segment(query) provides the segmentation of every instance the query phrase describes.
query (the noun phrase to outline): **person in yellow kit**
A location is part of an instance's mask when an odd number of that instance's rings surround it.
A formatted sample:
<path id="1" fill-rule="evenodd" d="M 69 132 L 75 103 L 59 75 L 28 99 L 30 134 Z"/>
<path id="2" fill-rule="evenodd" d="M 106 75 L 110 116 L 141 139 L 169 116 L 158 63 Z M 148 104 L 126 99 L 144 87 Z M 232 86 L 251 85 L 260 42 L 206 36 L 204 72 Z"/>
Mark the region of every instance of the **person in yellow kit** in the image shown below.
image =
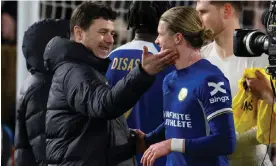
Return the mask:
<path id="1" fill-rule="evenodd" d="M 248 99 L 246 100 L 251 100 L 253 105 L 251 105 L 252 110 L 255 111 L 253 115 L 255 116 L 256 123 L 257 127 L 257 132 L 256 137 L 258 142 L 265 144 L 269 144 L 276 143 L 276 132 L 271 132 L 276 130 L 276 110 L 274 104 L 276 99 L 275 99 L 271 83 L 272 83 L 274 88 L 276 84 L 276 80 L 271 79 L 271 75 L 266 74 L 265 69 L 253 68 L 251 69 L 247 69 L 244 71 L 245 77 L 244 81 L 248 83 L 247 84 L 249 91 Z M 238 103 L 238 99 L 243 97 L 242 96 L 247 93 L 241 93 L 241 90 L 233 100 L 233 103 Z"/>

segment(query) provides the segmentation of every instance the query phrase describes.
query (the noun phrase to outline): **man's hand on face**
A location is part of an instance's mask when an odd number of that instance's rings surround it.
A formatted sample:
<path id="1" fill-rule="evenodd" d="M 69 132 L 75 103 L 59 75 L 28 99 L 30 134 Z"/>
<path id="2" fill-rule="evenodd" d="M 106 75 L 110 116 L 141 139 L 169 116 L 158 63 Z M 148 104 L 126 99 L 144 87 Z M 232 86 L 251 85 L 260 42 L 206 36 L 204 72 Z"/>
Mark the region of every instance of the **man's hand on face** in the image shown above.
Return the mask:
<path id="1" fill-rule="evenodd" d="M 150 75 L 154 75 L 160 72 L 166 67 L 169 65 L 174 64 L 175 60 L 179 57 L 179 54 L 176 52 L 169 49 L 167 49 L 158 53 L 154 55 L 149 54 L 148 51 L 148 49 L 145 45 L 143 48 L 142 62 L 142 66 L 145 72 L 146 72 Z"/>

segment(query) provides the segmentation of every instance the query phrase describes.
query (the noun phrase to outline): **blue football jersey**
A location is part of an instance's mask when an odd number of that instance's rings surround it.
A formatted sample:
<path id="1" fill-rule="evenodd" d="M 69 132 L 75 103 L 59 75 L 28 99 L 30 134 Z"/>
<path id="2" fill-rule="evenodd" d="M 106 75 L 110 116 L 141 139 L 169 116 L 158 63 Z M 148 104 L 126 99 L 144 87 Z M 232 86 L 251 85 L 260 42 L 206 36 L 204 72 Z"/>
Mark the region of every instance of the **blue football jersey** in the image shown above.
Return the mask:
<path id="1" fill-rule="evenodd" d="M 125 114 L 129 127 L 135 129 L 139 129 L 146 133 L 150 132 L 163 122 L 163 101 L 162 88 L 163 80 L 167 74 L 171 72 L 174 67 L 171 67 L 162 72 L 156 75 L 156 79 L 154 83 L 150 89 L 143 95 L 134 107 Z M 134 40 L 120 47 L 119 47 L 110 53 L 109 59 L 112 61 L 106 74 L 106 76 L 110 85 L 113 86 L 121 79 L 127 75 L 134 67 L 141 63 L 141 59 L 143 50 L 143 46 L 147 46 L 150 54 L 155 54 L 160 51 L 160 47 L 154 43 L 138 40 Z M 159 159 L 155 165 L 160 166 L 165 165 L 165 158 L 161 158 L 163 159 Z M 137 158 L 138 163 L 140 163 L 141 154 Z"/>
<path id="2" fill-rule="evenodd" d="M 175 138 L 185 139 L 185 153 L 172 152 L 167 157 L 167 166 L 223 166 L 228 165 L 226 154 L 233 149 L 232 145 L 235 144 L 235 132 L 233 123 L 232 106 L 232 101 L 229 81 L 224 76 L 222 72 L 216 67 L 206 60 L 202 59 L 189 67 L 171 72 L 164 80 L 163 88 L 164 106 L 164 123 L 166 131 L 166 139 Z M 230 147 L 228 149 L 224 149 L 228 144 Z"/>

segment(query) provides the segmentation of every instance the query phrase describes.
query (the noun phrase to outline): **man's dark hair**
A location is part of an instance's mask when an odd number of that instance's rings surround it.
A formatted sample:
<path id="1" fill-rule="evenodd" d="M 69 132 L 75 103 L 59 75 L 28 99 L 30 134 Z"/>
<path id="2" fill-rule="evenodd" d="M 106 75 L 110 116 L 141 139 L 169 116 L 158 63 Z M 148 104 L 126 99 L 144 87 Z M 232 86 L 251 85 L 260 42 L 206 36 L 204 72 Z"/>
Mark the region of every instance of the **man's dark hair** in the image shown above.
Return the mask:
<path id="1" fill-rule="evenodd" d="M 150 33 L 156 34 L 159 21 L 160 18 L 163 13 L 170 8 L 171 8 L 170 2 L 166 1 L 133 1 L 130 6 L 128 14 L 128 27 L 134 28 L 134 31 L 140 29 L 145 29 Z"/>
<path id="2" fill-rule="evenodd" d="M 227 3 L 231 4 L 237 13 L 238 15 L 242 12 L 243 8 L 243 1 L 210 1 L 211 4 L 217 6 L 222 6 Z"/>
<path id="3" fill-rule="evenodd" d="M 115 11 L 112 10 L 109 6 L 103 5 L 104 4 L 88 1 L 86 1 L 77 6 L 75 10 L 73 12 L 70 21 L 70 31 L 72 36 L 73 34 L 73 30 L 76 25 L 83 29 L 83 30 L 87 30 L 93 22 L 94 19 L 102 18 L 108 20 L 115 20 L 117 15 Z"/>

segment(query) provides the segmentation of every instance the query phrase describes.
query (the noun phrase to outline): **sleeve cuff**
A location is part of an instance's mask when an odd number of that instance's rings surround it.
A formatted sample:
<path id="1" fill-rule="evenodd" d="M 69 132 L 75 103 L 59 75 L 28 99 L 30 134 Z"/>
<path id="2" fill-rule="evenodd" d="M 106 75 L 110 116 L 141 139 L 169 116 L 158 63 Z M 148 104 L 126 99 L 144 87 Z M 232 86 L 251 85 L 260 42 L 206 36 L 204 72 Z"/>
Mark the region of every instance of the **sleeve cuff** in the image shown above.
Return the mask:
<path id="1" fill-rule="evenodd" d="M 171 141 L 171 151 L 176 152 L 184 153 L 185 151 L 185 139 L 180 139 L 172 138 Z"/>

